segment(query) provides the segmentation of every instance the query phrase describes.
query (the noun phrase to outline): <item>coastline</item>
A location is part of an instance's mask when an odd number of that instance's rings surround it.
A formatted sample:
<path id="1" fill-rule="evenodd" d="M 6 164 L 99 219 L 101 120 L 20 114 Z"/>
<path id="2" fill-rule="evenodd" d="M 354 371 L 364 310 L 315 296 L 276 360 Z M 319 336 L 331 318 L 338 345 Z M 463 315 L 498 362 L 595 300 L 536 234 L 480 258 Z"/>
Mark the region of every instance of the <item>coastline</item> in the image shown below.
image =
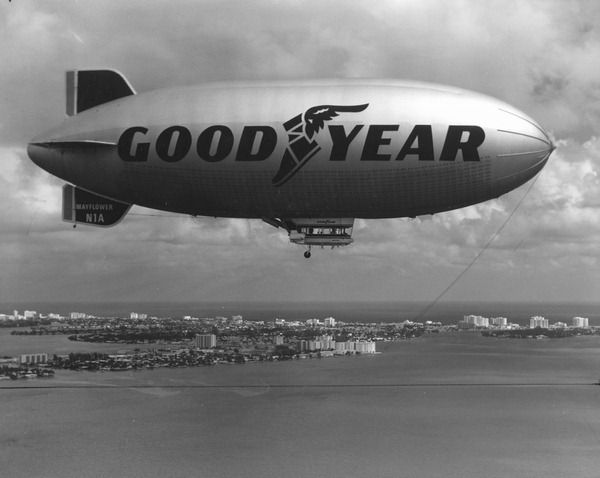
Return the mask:
<path id="1" fill-rule="evenodd" d="M 196 476 L 201 468 L 203 475 L 218 478 L 251 474 L 274 478 L 288 467 L 318 476 L 399 476 L 429 476 L 434 477 L 529 476 L 532 469 L 547 478 L 561 478 L 574 473 L 581 478 L 597 476 L 597 451 L 594 445 L 600 425 L 594 413 L 600 396 L 600 387 L 594 385 L 600 369 L 599 338 L 582 336 L 566 340 L 505 340 L 485 338 L 476 333 L 435 334 L 402 342 L 381 343 L 382 354 L 331 359 L 249 363 L 243 366 L 194 367 L 99 373 L 58 370 L 54 379 L 0 383 L 4 419 L 0 435 L 5 474 L 16 478 L 58 476 L 144 476 L 150 478 Z M 32 459 L 32 450 L 43 450 L 42 458 Z M 283 457 L 265 461 L 265 456 Z"/>

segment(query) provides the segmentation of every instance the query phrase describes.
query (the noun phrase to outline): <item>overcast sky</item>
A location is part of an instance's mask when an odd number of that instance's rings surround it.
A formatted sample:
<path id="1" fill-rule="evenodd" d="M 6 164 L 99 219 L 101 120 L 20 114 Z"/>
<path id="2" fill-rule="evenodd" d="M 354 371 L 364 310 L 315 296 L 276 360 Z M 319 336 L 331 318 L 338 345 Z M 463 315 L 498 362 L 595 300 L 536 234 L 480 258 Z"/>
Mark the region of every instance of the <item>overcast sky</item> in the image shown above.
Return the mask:
<path id="1" fill-rule="evenodd" d="M 40 1 L 14 0 L 0 5 L 0 201 L 0 302 L 24 301 L 323 300 L 431 300 L 441 293 L 475 257 L 524 195 L 528 184 L 499 199 L 457 211 L 436 215 L 428 221 L 402 219 L 357 221 L 353 246 L 334 250 L 315 250 L 310 261 L 302 257 L 303 248 L 290 244 L 286 234 L 259 221 L 145 216 L 154 212 L 136 207 L 119 226 L 107 230 L 81 226 L 74 230 L 61 220 L 61 182 L 35 166 L 26 155 L 26 142 L 63 119 L 65 69 L 107 66 L 121 70 L 138 91 L 217 80 L 376 77 L 423 80 L 462 87 L 498 97 L 535 118 L 553 137 L 558 147 L 514 218 L 470 270 L 442 300 L 600 301 L 600 2 L 594 1 L 258 1 Z"/>

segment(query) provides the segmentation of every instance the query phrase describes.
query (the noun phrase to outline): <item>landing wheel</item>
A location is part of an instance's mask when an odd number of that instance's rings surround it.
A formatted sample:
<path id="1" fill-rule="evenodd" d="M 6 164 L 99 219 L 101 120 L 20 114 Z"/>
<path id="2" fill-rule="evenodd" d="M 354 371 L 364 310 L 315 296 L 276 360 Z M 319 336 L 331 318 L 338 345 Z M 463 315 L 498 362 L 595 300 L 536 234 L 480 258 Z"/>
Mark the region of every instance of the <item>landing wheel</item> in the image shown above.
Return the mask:
<path id="1" fill-rule="evenodd" d="M 307 259 L 309 259 L 311 256 L 311 252 L 309 251 L 305 251 L 304 253 L 304 257 Z"/>

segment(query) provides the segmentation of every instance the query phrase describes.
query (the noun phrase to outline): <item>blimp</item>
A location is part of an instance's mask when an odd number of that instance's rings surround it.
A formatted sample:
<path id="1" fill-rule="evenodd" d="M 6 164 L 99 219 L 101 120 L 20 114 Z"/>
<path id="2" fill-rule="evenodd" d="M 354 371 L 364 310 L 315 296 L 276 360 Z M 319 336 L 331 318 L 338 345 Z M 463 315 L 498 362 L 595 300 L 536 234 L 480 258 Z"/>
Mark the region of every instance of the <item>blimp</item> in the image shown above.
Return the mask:
<path id="1" fill-rule="evenodd" d="M 530 180 L 544 167 L 555 146 L 539 123 L 517 109 L 495 98 L 455 87 L 411 81 L 368 79 L 282 81 L 253 83 L 212 83 L 137 93 L 122 73 L 111 69 L 66 71 L 66 115 L 61 124 L 36 137 L 28 145 L 28 155 L 35 164 L 66 182 L 63 191 L 63 221 L 105 227 L 116 225 L 134 205 L 193 216 L 260 219 L 287 232 L 290 242 L 306 247 L 305 257 L 310 257 L 311 246 L 335 247 L 351 245 L 354 219 L 417 217 L 457 209 L 499 197 Z"/>

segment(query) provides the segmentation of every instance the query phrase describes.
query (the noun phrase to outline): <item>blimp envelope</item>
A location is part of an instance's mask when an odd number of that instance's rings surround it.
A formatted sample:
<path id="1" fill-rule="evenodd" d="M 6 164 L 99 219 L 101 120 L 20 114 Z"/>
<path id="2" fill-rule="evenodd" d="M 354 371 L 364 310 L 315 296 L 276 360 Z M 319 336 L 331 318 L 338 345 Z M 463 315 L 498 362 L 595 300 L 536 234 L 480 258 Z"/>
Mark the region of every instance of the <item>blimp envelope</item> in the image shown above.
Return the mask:
<path id="1" fill-rule="evenodd" d="M 505 194 L 533 178 L 546 164 L 554 147 L 548 134 L 528 115 L 495 98 L 453 87 L 401 80 L 314 80 L 247 83 L 215 83 L 137 93 L 121 73 L 111 70 L 84 70 L 67 73 L 67 119 L 29 142 L 28 155 L 37 165 L 72 185 L 65 189 L 64 220 L 100 226 L 116 225 L 133 204 L 153 209 L 195 216 L 259 219 L 286 230 L 292 242 L 305 245 L 350 245 L 353 218 L 374 219 L 431 215 L 483 202 Z M 333 227 L 324 227 L 322 221 L 349 218 Z"/>

